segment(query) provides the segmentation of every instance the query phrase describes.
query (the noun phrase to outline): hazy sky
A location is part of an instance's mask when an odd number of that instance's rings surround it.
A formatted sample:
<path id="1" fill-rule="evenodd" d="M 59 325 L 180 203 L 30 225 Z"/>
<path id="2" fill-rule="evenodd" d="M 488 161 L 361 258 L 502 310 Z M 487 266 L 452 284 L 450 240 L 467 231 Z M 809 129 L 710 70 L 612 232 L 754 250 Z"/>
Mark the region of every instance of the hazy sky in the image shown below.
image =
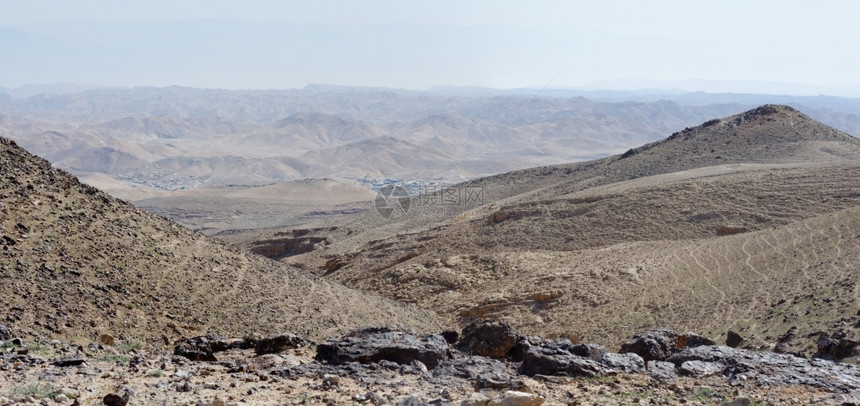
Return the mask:
<path id="1" fill-rule="evenodd" d="M 661 85 L 637 80 L 675 81 L 698 79 L 725 81 L 761 81 L 811 84 L 832 93 L 850 93 L 860 87 L 837 87 L 825 85 L 860 85 L 860 1 L 654 1 L 340 1 L 224 1 L 0 0 L 0 87 L 15 87 L 32 83 L 72 83 L 134 86 L 139 85 L 229 88 L 293 88 L 318 83 L 423 89 L 437 85 L 471 85 L 507 88 L 530 86 L 581 86 L 595 81 L 638 79 L 617 84 L 602 82 L 602 87 Z M 727 90 L 746 85 L 723 83 Z M 784 93 L 791 93 L 796 87 L 785 86 Z"/>

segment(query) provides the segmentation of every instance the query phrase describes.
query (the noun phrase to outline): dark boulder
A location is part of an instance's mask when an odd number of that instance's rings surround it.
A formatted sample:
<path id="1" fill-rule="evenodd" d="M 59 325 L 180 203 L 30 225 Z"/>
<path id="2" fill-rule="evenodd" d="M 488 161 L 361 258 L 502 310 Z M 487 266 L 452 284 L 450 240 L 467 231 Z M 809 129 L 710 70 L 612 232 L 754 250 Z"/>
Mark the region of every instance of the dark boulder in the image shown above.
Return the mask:
<path id="1" fill-rule="evenodd" d="M 462 332 L 462 336 L 458 343 L 458 348 L 465 352 L 475 355 L 485 356 L 493 358 L 505 358 L 509 356 L 512 350 L 516 345 L 519 338 L 514 328 L 507 323 L 501 321 L 491 320 L 477 320 L 468 325 Z"/>
<path id="2" fill-rule="evenodd" d="M 288 349 L 298 348 L 307 344 L 307 341 L 300 337 L 289 333 L 284 333 L 257 340 L 254 348 L 257 355 L 278 353 Z"/>
<path id="3" fill-rule="evenodd" d="M 174 349 L 174 355 L 183 356 L 194 361 L 218 361 L 213 353 L 225 350 L 228 346 L 225 339 L 216 334 L 209 334 L 180 340 Z"/>
<path id="4" fill-rule="evenodd" d="M 726 345 L 733 348 L 736 348 L 740 346 L 744 340 L 739 334 L 733 331 L 729 330 L 727 333 L 726 341 Z"/>
<path id="5" fill-rule="evenodd" d="M 7 326 L 0 324 L 0 341 L 4 341 L 9 340 L 13 337 L 13 334 L 11 330 Z"/>
<path id="6" fill-rule="evenodd" d="M 55 360 L 52 364 L 59 367 L 63 367 L 78 366 L 84 364 L 86 361 L 84 357 L 80 356 L 74 356 L 72 357 L 63 358 Z"/>
<path id="7" fill-rule="evenodd" d="M 114 394 L 109 394 L 103 397 L 103 404 L 107 406 L 126 406 L 128 403 L 128 398 L 124 397 Z"/>
<path id="8" fill-rule="evenodd" d="M 723 346 L 703 346 L 685 349 L 674 354 L 665 360 L 674 364 L 678 367 L 685 362 L 690 361 L 719 362 L 724 362 L 729 359 L 741 359 L 746 353 L 752 353 L 747 351 Z"/>
<path id="9" fill-rule="evenodd" d="M 678 335 L 673 331 L 666 329 L 658 329 L 635 335 L 632 340 L 622 345 L 619 352 L 624 353 L 634 353 L 642 357 L 646 362 L 654 360 L 661 361 L 669 357 L 676 349 Z"/>
<path id="10" fill-rule="evenodd" d="M 459 337 L 459 333 L 457 331 L 451 330 L 446 330 L 441 333 L 441 334 L 448 344 L 452 345 L 454 344 L 458 341 Z"/>
<path id="11" fill-rule="evenodd" d="M 675 345 L 676 349 L 697 347 L 700 346 L 711 346 L 716 344 L 715 341 L 707 337 L 703 336 L 690 332 L 679 336 Z"/>
<path id="12" fill-rule="evenodd" d="M 586 343 L 584 344 L 580 344 L 572 345 L 566 348 L 569 351 L 573 354 L 576 355 L 600 361 L 607 352 L 605 347 L 596 344 Z"/>
<path id="13" fill-rule="evenodd" d="M 244 349 L 255 348 L 258 343 L 261 339 L 256 336 L 251 336 L 241 339 L 226 339 L 214 333 L 205 335 L 179 340 L 174 350 L 174 355 L 183 356 L 191 360 L 198 361 L 217 361 L 214 353 L 225 351 L 232 349 Z"/>
<path id="14" fill-rule="evenodd" d="M 349 362 L 358 362 L 364 364 L 376 363 L 384 360 L 401 364 L 409 364 L 416 360 L 421 362 L 430 369 L 435 368 L 443 360 L 449 358 L 449 347 L 443 336 L 433 334 L 420 337 L 416 335 L 400 331 L 388 331 L 383 329 L 374 331 L 363 330 L 361 334 L 351 334 L 338 339 L 330 339 L 317 346 L 316 360 L 333 365 L 338 365 Z"/>
<path id="15" fill-rule="evenodd" d="M 831 335 L 827 333 L 821 333 L 817 341 L 817 348 L 816 357 L 839 360 L 845 358 L 854 356 L 860 354 L 860 343 L 856 340 L 849 338 L 847 334 L 843 331 L 838 331 Z"/>
<path id="16" fill-rule="evenodd" d="M 534 346 L 540 346 L 545 344 L 548 342 L 544 338 L 536 336 L 519 336 L 516 345 L 510 350 L 509 356 L 513 361 L 518 362 L 523 360 L 528 349 Z"/>

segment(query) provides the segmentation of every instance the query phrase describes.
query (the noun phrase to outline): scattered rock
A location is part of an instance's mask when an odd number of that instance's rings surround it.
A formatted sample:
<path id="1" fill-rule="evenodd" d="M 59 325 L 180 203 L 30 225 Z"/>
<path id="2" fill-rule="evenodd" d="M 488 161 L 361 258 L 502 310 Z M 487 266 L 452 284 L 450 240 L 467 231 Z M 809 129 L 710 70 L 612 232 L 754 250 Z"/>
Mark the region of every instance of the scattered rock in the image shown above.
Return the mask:
<path id="1" fill-rule="evenodd" d="M 81 356 L 73 356 L 75 357 L 64 358 L 53 361 L 53 365 L 60 367 L 78 366 L 86 362 L 85 358 Z"/>
<path id="2" fill-rule="evenodd" d="M 326 274 L 327 275 L 334 272 L 338 270 L 347 264 L 347 261 L 343 257 L 339 256 L 338 257 L 334 257 L 327 260 L 323 267 Z"/>
<path id="3" fill-rule="evenodd" d="M 194 361 L 218 361 L 213 353 L 224 351 L 235 348 L 250 348 L 246 340 L 228 340 L 216 334 L 209 334 L 180 340 L 174 350 L 174 355 L 183 356 Z"/>
<path id="4" fill-rule="evenodd" d="M 13 337 L 12 331 L 6 325 L 0 324 L 0 341 L 4 341 L 9 340 Z"/>
<path id="5" fill-rule="evenodd" d="M 487 389 L 491 389 L 498 390 L 511 388 L 511 378 L 497 373 L 484 373 L 486 374 L 481 374 L 476 378 L 474 387 L 476 390 Z"/>
<path id="6" fill-rule="evenodd" d="M 472 392 L 460 402 L 460 406 L 486 406 L 490 402 L 491 398 L 480 392 Z"/>
<path id="7" fill-rule="evenodd" d="M 214 335 L 205 335 L 181 340 L 174 350 L 174 355 L 183 356 L 193 361 L 217 361 L 211 345 L 211 341 L 221 339 L 221 337 Z"/>
<path id="8" fill-rule="evenodd" d="M 401 401 L 398 405 L 399 406 L 419 406 L 423 404 L 423 403 L 418 396 L 413 394 L 407 397 Z"/>
<path id="9" fill-rule="evenodd" d="M 101 343 L 106 345 L 113 346 L 115 345 L 115 340 L 113 336 L 108 334 L 102 334 L 99 339 Z"/>
<path id="10" fill-rule="evenodd" d="M 751 406 L 752 402 L 748 398 L 742 397 L 743 398 L 738 398 L 728 402 L 723 403 L 722 406 Z"/>
<path id="11" fill-rule="evenodd" d="M 381 405 L 385 404 L 385 401 L 380 396 L 373 392 L 367 392 L 364 396 L 366 400 L 370 401 L 373 405 Z"/>
<path id="12" fill-rule="evenodd" d="M 797 331 L 797 327 L 792 325 L 787 332 L 780 336 L 777 343 L 773 349 L 774 352 L 779 353 L 791 353 L 792 344 L 796 337 Z"/>
<path id="13" fill-rule="evenodd" d="M 298 348 L 307 344 L 307 341 L 300 337 L 289 333 L 284 333 L 265 338 L 260 340 L 256 343 L 255 350 L 257 355 L 278 353 L 288 349 Z"/>
<path id="14" fill-rule="evenodd" d="M 744 340 L 739 334 L 731 330 L 727 332 L 726 342 L 726 346 L 733 348 L 739 347 Z"/>
<path id="15" fill-rule="evenodd" d="M 509 213 L 505 211 L 497 211 L 490 215 L 486 220 L 486 224 L 490 225 L 500 223 L 509 219 L 510 217 Z"/>
<path id="16" fill-rule="evenodd" d="M 401 365 L 398 372 L 402 375 L 422 375 L 428 372 L 427 366 L 420 361 L 415 360 L 408 364 Z"/>
<path id="17" fill-rule="evenodd" d="M 512 326 L 505 322 L 493 320 L 478 320 L 471 323 L 464 329 L 458 345 L 461 350 L 468 352 L 474 355 L 485 356 L 495 358 L 507 358 L 518 341 L 518 335 Z"/>
<path id="18" fill-rule="evenodd" d="M 225 401 L 217 397 L 210 402 L 203 402 L 201 401 L 196 404 L 196 406 L 226 406 L 226 402 Z"/>
<path id="19" fill-rule="evenodd" d="M 60 389 L 56 392 L 59 394 L 62 394 L 71 399 L 76 399 L 80 397 L 81 395 L 80 391 L 76 390 L 77 389 L 65 388 L 65 387 Z"/>

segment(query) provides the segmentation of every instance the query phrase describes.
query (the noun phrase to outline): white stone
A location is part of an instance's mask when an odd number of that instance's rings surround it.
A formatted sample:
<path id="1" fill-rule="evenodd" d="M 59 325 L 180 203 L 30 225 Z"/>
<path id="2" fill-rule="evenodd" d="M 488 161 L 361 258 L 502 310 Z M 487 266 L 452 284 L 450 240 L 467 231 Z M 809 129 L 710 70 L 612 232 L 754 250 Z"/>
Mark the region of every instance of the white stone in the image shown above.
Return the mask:
<path id="1" fill-rule="evenodd" d="M 539 406 L 543 404 L 545 399 L 538 395 L 530 393 L 515 391 L 506 391 L 505 393 L 496 397 L 489 402 L 487 406 Z"/>

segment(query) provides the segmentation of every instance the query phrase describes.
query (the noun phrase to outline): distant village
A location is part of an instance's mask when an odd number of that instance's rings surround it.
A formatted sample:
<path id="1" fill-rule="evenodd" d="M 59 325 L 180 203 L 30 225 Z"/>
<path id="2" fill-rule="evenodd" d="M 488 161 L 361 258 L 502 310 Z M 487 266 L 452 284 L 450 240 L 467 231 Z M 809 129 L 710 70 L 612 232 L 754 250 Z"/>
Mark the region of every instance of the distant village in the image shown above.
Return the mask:
<path id="1" fill-rule="evenodd" d="M 407 191 L 409 195 L 418 195 L 427 192 L 428 190 L 433 191 L 445 187 L 450 186 L 450 184 L 436 181 L 427 182 L 416 180 L 404 181 L 403 179 L 395 178 L 385 178 L 381 180 L 377 178 L 371 178 L 366 176 L 356 180 L 363 186 L 375 191 L 378 191 L 386 187 L 393 187 L 397 186 L 401 187 Z"/>

